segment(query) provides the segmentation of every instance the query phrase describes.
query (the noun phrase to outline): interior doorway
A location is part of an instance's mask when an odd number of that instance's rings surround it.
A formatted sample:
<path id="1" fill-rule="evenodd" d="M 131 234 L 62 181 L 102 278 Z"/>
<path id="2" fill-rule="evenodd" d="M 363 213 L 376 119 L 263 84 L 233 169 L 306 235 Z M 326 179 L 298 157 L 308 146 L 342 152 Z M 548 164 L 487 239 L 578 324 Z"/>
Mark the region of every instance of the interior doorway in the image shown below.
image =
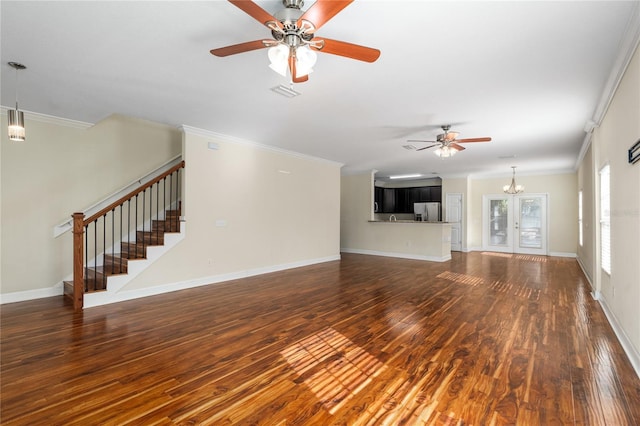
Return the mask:
<path id="1" fill-rule="evenodd" d="M 511 195 L 505 194 L 503 195 L 483 195 L 483 249 L 489 251 L 543 255 L 547 255 L 547 194 L 525 194 Z"/>

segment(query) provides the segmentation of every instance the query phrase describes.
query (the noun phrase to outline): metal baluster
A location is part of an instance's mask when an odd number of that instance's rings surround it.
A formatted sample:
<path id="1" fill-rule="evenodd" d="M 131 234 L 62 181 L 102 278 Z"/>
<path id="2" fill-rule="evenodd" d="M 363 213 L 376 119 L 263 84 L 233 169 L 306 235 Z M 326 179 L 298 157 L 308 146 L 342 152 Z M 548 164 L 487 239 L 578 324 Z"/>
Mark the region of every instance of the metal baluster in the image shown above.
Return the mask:
<path id="1" fill-rule="evenodd" d="M 160 200 L 159 193 L 159 182 L 155 183 L 157 184 L 153 184 L 156 186 L 156 221 L 159 217 L 159 198 Z M 156 226 L 155 233 L 157 242 L 158 244 L 159 238 L 158 227 Z M 152 223 L 153 225 L 153 220 Z"/>
<path id="2" fill-rule="evenodd" d="M 105 288 L 105 282 L 104 284 L 105 278 L 105 274 L 104 259 L 104 255 L 106 252 L 106 224 L 107 214 L 106 212 L 103 216 L 103 265 L 102 282 L 102 286 L 101 290 Z M 97 255 L 96 257 L 96 262 L 97 260 Z"/>
<path id="3" fill-rule="evenodd" d="M 119 241 L 122 242 L 123 238 L 122 234 L 123 230 L 123 204 L 119 205 L 120 211 L 120 216 Z M 119 273 L 122 273 L 122 256 L 119 256 Z M 115 241 L 114 243 L 114 249 L 115 247 Z"/>
<path id="4" fill-rule="evenodd" d="M 94 290 L 95 288 L 95 284 L 97 280 L 97 229 L 99 217 L 94 222 L 94 254 L 93 252 L 94 258 L 93 278 L 94 284 Z"/>
<path id="5" fill-rule="evenodd" d="M 83 280 L 84 292 L 88 292 L 88 277 L 86 276 L 88 264 L 88 253 L 89 249 L 88 242 L 88 230 L 89 224 L 85 225 L 85 242 L 84 246 L 85 256 L 85 261 L 83 267 Z"/>
<path id="6" fill-rule="evenodd" d="M 115 234 L 115 216 L 114 218 L 115 212 L 115 208 L 111 210 L 112 218 L 112 247 L 112 252 L 111 271 L 112 275 L 114 271 L 114 265 L 113 258 L 114 254 Z M 107 253 L 103 254 L 103 265 L 104 263 L 104 258 L 106 254 Z M 106 273 L 106 269 L 105 267 L 105 271 Z"/>
<path id="7" fill-rule="evenodd" d="M 139 194 L 136 194 L 136 199 L 135 218 L 135 225 L 134 232 L 137 232 L 138 226 L 138 198 Z M 130 251 L 131 251 L 131 247 L 130 244 L 128 248 L 129 252 L 129 259 L 132 259 Z M 136 241 L 133 243 L 136 244 L 136 253 L 137 251 L 137 234 L 136 237 Z"/>
<path id="8" fill-rule="evenodd" d="M 147 190 L 145 189 L 142 193 L 142 227 L 143 237 L 144 235 L 144 229 L 145 213 L 147 206 Z M 144 241 L 144 238 L 142 238 L 142 252 L 145 253 L 147 252 L 146 245 Z M 136 259 L 138 256 L 138 247 L 136 244 Z"/>
<path id="9" fill-rule="evenodd" d="M 169 211 L 170 211 L 172 207 L 173 197 L 173 172 L 170 176 L 170 196 Z M 173 218 L 169 219 L 165 216 L 165 227 L 169 226 L 172 232 L 174 231 L 170 222 Z"/>

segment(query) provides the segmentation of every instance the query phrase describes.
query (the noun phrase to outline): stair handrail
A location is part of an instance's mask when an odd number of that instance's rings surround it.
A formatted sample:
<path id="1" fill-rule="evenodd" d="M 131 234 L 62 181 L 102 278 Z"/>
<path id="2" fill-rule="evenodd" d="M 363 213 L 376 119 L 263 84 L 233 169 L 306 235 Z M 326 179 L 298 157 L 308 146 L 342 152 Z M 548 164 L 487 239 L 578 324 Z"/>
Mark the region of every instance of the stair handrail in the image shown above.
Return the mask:
<path id="1" fill-rule="evenodd" d="M 184 168 L 185 164 L 184 159 L 181 162 L 145 184 L 132 191 L 95 213 L 91 216 L 83 221 L 83 225 L 87 225 L 111 210 L 123 204 L 145 190 L 181 168 Z"/>
<path id="2" fill-rule="evenodd" d="M 147 181 L 155 178 L 160 173 L 164 173 L 167 169 L 176 165 L 183 159 L 181 154 L 174 157 L 153 171 L 148 173 L 141 177 L 134 180 L 124 187 L 101 200 L 86 208 L 82 211 L 86 214 L 91 214 L 101 208 L 105 205 L 123 194 L 127 193 Z M 53 227 L 53 237 L 56 238 L 68 232 L 73 230 L 73 219 L 69 217 L 69 219 Z"/>
<path id="3" fill-rule="evenodd" d="M 77 212 L 72 215 L 73 228 L 73 304 L 76 311 L 81 310 L 83 306 L 84 292 L 84 268 L 83 259 L 84 247 L 83 238 L 85 226 L 125 203 L 136 196 L 180 169 L 185 167 L 185 162 L 183 159 L 181 162 L 141 186 L 121 197 L 107 206 L 85 219 L 85 213 L 81 212 Z"/>

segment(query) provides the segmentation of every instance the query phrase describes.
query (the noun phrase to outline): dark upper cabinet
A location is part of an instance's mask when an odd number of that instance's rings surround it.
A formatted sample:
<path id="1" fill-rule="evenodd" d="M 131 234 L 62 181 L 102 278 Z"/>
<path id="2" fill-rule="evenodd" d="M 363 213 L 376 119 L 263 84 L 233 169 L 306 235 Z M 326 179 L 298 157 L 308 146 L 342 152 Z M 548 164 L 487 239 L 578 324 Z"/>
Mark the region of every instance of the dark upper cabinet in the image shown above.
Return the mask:
<path id="1" fill-rule="evenodd" d="M 440 186 L 432 186 L 428 187 L 392 188 L 374 187 L 375 200 L 377 207 L 377 212 L 382 213 L 413 213 L 413 204 L 417 202 L 441 202 L 441 195 L 442 191 Z"/>
<path id="2" fill-rule="evenodd" d="M 395 203 L 396 205 L 395 196 L 396 192 L 394 188 L 383 188 L 382 213 L 395 213 Z"/>
<path id="3" fill-rule="evenodd" d="M 442 202 L 442 187 L 440 186 L 432 186 L 434 187 L 430 187 L 430 201 L 433 202 Z"/>
<path id="4" fill-rule="evenodd" d="M 374 212 L 377 213 L 383 212 L 382 211 L 383 206 L 384 188 L 375 186 L 374 189 Z"/>
<path id="5" fill-rule="evenodd" d="M 409 196 L 410 188 L 396 188 L 395 195 L 395 213 L 413 213 L 413 202 L 409 207 L 409 201 L 410 197 Z"/>

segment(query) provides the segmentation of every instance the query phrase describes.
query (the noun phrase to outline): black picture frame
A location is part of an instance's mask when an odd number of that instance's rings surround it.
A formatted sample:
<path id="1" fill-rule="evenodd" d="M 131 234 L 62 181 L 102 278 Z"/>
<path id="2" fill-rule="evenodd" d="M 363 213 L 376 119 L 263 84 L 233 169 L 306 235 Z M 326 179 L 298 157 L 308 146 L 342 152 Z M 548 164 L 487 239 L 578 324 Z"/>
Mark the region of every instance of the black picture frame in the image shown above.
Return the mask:
<path id="1" fill-rule="evenodd" d="M 628 151 L 628 160 L 629 164 L 634 164 L 640 160 L 640 139 L 638 139 L 638 140 Z"/>

